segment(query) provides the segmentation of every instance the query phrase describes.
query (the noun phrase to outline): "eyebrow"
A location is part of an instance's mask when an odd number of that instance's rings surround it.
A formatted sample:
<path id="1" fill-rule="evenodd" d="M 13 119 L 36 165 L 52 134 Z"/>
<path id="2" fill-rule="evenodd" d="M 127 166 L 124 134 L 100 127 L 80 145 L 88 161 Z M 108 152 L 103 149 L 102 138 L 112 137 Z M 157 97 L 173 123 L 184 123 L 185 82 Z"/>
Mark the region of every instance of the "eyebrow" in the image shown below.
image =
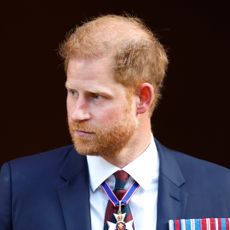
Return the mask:
<path id="1" fill-rule="evenodd" d="M 87 88 L 86 92 L 90 93 L 94 93 L 97 94 L 111 98 L 114 96 L 107 90 L 102 89 L 102 90 L 95 88 L 93 88 L 88 90 Z M 78 89 L 74 89 L 76 88 L 70 86 L 67 81 L 65 84 L 65 88 L 67 89 L 76 90 Z"/>
<path id="2" fill-rule="evenodd" d="M 68 86 L 68 82 L 65 82 L 65 88 L 70 89 L 72 87 Z"/>

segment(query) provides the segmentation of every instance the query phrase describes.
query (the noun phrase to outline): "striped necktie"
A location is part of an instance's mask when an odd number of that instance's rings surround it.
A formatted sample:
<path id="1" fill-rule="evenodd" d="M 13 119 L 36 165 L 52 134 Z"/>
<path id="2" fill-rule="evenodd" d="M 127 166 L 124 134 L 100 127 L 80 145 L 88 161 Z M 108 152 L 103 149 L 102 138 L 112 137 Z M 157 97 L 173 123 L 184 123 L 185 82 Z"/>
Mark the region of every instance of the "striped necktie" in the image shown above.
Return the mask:
<path id="1" fill-rule="evenodd" d="M 122 215 L 121 216 L 117 215 L 113 215 L 118 213 L 119 208 L 114 206 L 111 202 L 110 200 L 109 200 L 106 208 L 104 226 L 104 230 L 112 229 L 109 226 L 116 224 L 116 228 L 114 228 L 114 230 L 118 229 L 125 230 L 125 226 L 127 223 L 131 223 L 133 230 L 134 228 L 133 223 L 131 222 L 133 219 L 129 205 L 129 204 L 126 205 L 121 207 L 121 211 Z M 113 191 L 116 196 L 120 201 L 126 193 L 127 192 L 124 188 L 127 181 L 128 181 L 129 175 L 125 171 L 121 170 L 118 171 L 114 173 L 115 179 L 115 187 Z"/>

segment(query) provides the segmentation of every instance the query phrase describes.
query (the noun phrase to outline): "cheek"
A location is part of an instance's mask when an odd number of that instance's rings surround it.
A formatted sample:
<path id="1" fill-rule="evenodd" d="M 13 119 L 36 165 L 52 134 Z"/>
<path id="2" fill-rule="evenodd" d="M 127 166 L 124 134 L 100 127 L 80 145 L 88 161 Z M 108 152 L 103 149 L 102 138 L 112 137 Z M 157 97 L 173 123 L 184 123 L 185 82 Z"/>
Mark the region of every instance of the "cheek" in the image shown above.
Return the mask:
<path id="1" fill-rule="evenodd" d="M 104 124 L 108 124 L 108 125 L 112 123 L 120 121 L 124 115 L 124 110 L 122 108 L 118 107 L 117 108 L 113 108 L 107 109 L 109 108 L 102 110 L 104 109 L 100 109 L 97 113 L 97 117 L 95 117 L 99 122 L 99 120 Z"/>
<path id="2" fill-rule="evenodd" d="M 71 116 L 70 115 L 72 112 L 74 108 L 74 104 L 71 102 L 72 101 L 67 98 L 66 100 L 66 104 L 67 116 Z"/>
<path id="3" fill-rule="evenodd" d="M 69 100 L 67 98 L 66 103 L 67 114 L 69 114 L 71 106 Z"/>

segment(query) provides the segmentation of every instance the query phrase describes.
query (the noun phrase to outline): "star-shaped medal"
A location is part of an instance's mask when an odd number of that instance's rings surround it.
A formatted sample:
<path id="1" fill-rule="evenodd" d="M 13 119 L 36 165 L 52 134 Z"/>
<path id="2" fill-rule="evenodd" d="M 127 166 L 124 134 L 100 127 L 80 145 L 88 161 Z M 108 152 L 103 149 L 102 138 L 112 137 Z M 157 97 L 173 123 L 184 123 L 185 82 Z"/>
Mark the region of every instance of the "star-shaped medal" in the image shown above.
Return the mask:
<path id="1" fill-rule="evenodd" d="M 115 217 L 117 222 L 115 223 L 117 224 L 115 224 L 111 222 L 107 221 L 108 227 L 109 227 L 108 230 L 133 230 L 133 220 L 130 221 L 126 223 L 124 221 L 126 214 L 127 213 L 121 214 L 123 213 L 117 213 L 119 214 L 114 214 Z"/>

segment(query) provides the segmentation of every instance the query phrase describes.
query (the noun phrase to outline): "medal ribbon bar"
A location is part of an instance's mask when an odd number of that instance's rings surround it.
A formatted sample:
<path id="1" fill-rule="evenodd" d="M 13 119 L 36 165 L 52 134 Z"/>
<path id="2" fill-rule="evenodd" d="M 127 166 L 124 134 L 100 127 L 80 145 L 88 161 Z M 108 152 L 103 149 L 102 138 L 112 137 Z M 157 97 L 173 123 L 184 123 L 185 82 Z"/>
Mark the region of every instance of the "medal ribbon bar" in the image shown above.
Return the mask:
<path id="1" fill-rule="evenodd" d="M 230 218 L 204 218 L 200 219 L 185 219 L 169 220 L 169 230 L 230 230 Z"/>

